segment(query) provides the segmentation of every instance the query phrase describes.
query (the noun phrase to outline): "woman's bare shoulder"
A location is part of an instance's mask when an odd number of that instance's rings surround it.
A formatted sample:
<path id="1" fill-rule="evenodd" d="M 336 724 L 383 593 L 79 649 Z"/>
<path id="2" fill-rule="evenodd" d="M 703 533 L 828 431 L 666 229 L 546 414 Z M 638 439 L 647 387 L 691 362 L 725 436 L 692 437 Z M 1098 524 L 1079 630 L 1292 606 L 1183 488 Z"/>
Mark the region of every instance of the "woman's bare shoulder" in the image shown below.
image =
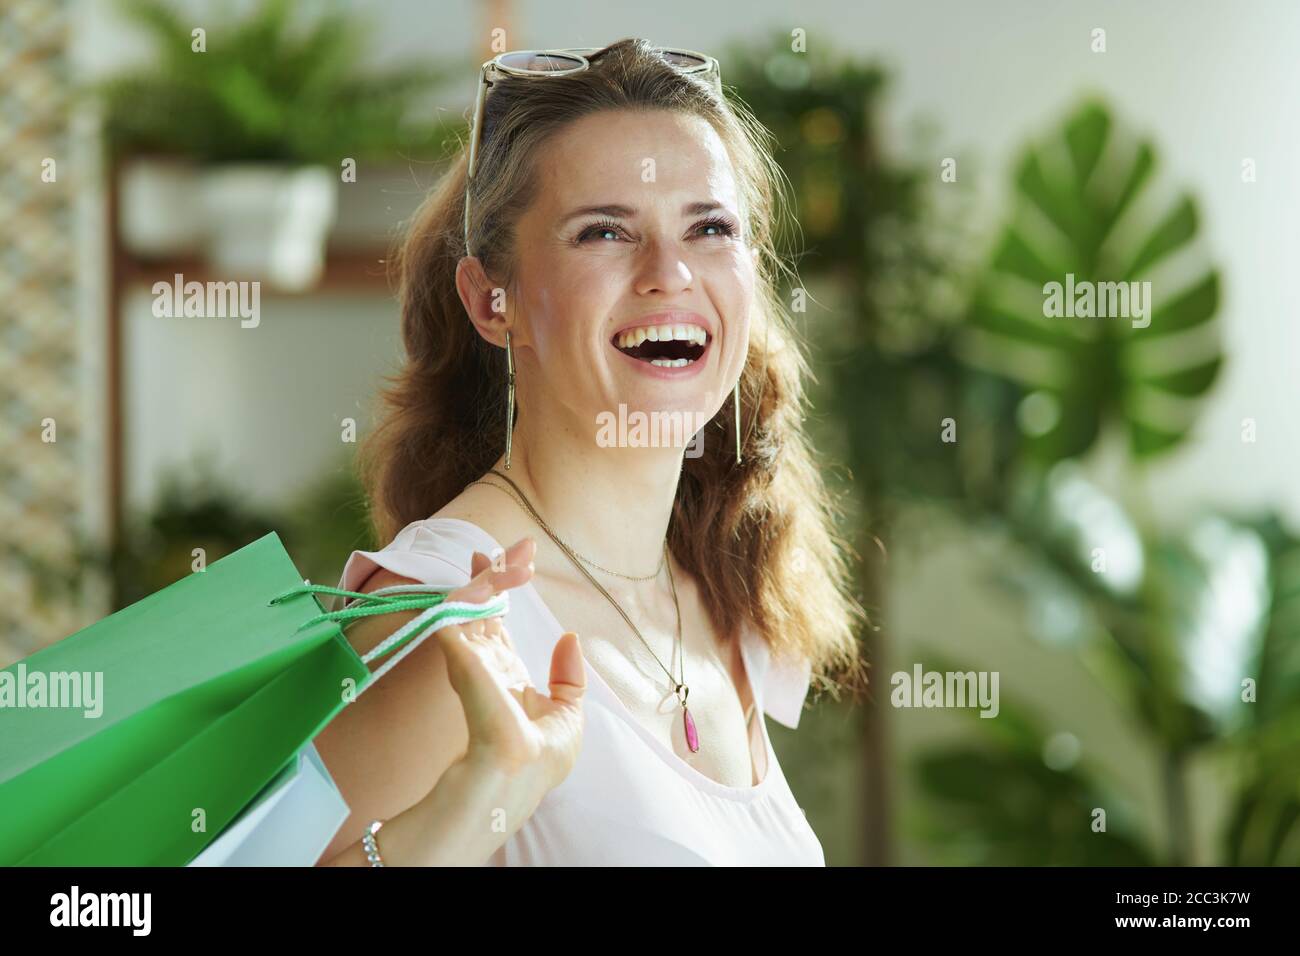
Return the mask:
<path id="1" fill-rule="evenodd" d="M 523 536 L 533 535 L 536 527 L 518 502 L 513 499 L 513 491 L 500 489 L 504 483 L 494 476 L 488 476 L 487 481 L 495 482 L 497 487 L 480 484 L 470 484 L 457 496 L 432 515 L 431 519 L 448 518 L 466 521 L 482 529 L 502 547 L 507 548 Z"/>

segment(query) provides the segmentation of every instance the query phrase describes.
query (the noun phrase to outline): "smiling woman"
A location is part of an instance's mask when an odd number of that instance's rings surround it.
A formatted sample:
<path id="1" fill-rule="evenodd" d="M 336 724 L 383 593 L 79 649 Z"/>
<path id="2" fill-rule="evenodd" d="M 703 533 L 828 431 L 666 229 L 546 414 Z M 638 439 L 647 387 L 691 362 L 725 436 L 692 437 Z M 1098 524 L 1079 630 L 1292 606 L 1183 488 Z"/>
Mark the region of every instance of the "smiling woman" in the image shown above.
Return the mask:
<path id="1" fill-rule="evenodd" d="M 468 580 L 472 556 L 533 535 L 536 572 L 503 624 L 533 684 L 545 688 L 562 633 L 578 633 L 591 696 L 578 762 L 491 856 L 498 864 L 823 864 L 822 850 L 784 779 L 757 712 L 796 727 L 808 686 L 859 688 L 863 670 L 854 630 L 863 612 L 848 590 L 848 564 L 833 505 L 802 427 L 807 362 L 781 306 L 776 280 L 794 275 L 772 246 L 783 181 L 768 151 L 768 135 L 743 106 L 723 95 L 716 60 L 628 39 L 600 50 L 505 54 L 485 66 L 470 142 L 414 218 L 398 256 L 406 364 L 384 395 L 384 410 L 360 457 L 383 550 L 353 553 L 340 586 L 358 590 L 369 576 L 455 588 Z M 365 821 L 402 812 L 477 744 L 459 718 L 443 666 L 432 656 L 402 690 L 391 690 L 382 720 L 349 708 L 321 751 L 355 812 L 338 844 L 356 840 Z M 691 444 L 609 440 L 609 419 L 631 415 L 684 414 L 704 424 Z M 529 71 L 535 63 L 563 66 L 552 75 Z"/>

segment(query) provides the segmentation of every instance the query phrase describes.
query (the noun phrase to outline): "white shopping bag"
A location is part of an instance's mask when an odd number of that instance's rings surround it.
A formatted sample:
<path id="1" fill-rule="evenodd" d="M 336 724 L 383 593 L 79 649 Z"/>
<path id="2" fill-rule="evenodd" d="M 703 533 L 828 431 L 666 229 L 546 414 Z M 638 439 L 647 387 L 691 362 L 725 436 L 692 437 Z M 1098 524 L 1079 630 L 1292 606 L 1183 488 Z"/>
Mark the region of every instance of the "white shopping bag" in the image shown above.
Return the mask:
<path id="1" fill-rule="evenodd" d="M 348 817 L 350 811 L 314 746 L 309 742 L 294 761 L 271 781 L 255 799 L 222 832 L 216 839 L 187 865 L 192 866 L 313 866 Z"/>

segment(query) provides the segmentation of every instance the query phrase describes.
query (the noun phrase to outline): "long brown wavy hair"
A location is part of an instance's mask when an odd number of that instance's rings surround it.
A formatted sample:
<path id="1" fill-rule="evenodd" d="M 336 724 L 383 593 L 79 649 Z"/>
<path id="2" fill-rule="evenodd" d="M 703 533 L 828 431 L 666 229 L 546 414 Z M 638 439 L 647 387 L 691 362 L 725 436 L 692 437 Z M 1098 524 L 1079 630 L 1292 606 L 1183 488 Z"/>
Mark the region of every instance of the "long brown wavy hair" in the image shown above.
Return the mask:
<path id="1" fill-rule="evenodd" d="M 729 641 L 748 619 L 777 655 L 804 655 L 811 661 L 815 688 L 865 687 L 865 667 L 855 634 L 866 613 L 849 591 L 851 546 L 835 532 L 841 511 L 829 494 L 802 426 L 808 364 L 776 290 L 779 276 L 798 284 L 792 267 L 776 251 L 773 231 L 786 213 L 787 181 L 770 154 L 771 135 L 733 95 L 673 68 L 645 40 L 624 39 L 591 56 L 589 70 L 541 81 L 506 77 L 495 84 L 486 102 L 472 195 L 469 240 L 487 273 L 507 289 L 515 278 L 514 222 L 531 204 L 538 181 L 530 158 L 543 155 L 545 143 L 568 123 L 596 111 L 663 109 L 704 117 L 727 147 L 738 180 L 747 241 L 759 250 L 751 344 L 740 382 L 743 465 L 735 465 L 734 413 L 730 399 L 706 427 L 703 455 L 684 459 L 667 540 L 676 560 L 695 577 L 717 632 Z M 468 319 L 456 289 L 455 269 L 467 250 L 462 228 L 468 148 L 464 144 L 415 214 L 392 259 L 399 292 L 405 364 L 381 392 L 377 425 L 359 447 L 358 463 L 378 541 L 389 541 L 404 527 L 438 511 L 492 466 L 504 448 L 506 351 L 483 340 Z"/>

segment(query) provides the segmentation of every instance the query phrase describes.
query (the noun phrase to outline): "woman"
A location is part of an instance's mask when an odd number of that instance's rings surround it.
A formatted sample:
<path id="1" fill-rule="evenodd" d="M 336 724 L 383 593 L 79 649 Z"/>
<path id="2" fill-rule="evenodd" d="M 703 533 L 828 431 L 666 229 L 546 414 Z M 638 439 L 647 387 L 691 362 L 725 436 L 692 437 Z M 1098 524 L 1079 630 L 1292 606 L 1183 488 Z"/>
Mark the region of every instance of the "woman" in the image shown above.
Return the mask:
<path id="1" fill-rule="evenodd" d="M 801 426 L 805 362 L 784 317 L 774 280 L 784 269 L 771 244 L 781 180 L 757 121 L 723 97 L 716 60 L 628 39 L 594 52 L 499 57 L 513 72 L 489 72 L 469 147 L 418 212 L 399 257 L 406 365 L 385 396 L 387 412 L 362 448 L 364 473 L 384 550 L 352 553 L 340 587 L 361 591 L 403 582 L 462 587 L 488 554 L 509 564 L 535 545 L 533 578 L 513 588 L 504 630 L 534 685 L 567 670 L 566 633 L 580 635 L 586 692 L 581 750 L 557 787 L 478 816 L 461 839 L 491 845 L 493 864 L 825 864 L 821 847 L 783 779 L 761 713 L 795 728 L 810 682 L 862 670 L 853 630 L 862 610 L 847 593 L 847 562 L 833 528 L 833 510 Z M 370 821 L 391 818 L 422 800 L 476 743 L 450 680 L 443 643 L 428 642 L 396 670 L 369 713 L 362 699 L 329 726 L 317 744 L 354 812 L 324 858 L 355 842 Z M 377 838 L 379 853 L 416 858 L 414 826 Z M 393 615 L 353 639 L 362 651 L 402 621 Z M 650 414 L 687 428 L 643 428 Z M 516 809 L 540 797 L 526 820 Z"/>

